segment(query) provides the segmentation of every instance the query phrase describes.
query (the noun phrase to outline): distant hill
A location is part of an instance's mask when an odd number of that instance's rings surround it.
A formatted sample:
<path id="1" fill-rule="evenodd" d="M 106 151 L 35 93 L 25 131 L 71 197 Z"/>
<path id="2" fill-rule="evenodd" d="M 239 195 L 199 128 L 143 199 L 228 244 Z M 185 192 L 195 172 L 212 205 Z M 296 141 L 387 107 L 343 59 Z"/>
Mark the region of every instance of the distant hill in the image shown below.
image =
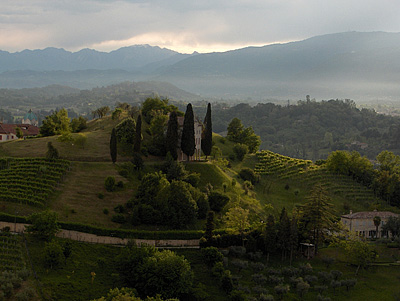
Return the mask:
<path id="1" fill-rule="evenodd" d="M 237 96 L 246 95 L 259 98 L 276 97 L 287 97 L 292 98 L 309 94 L 321 98 L 354 98 L 363 96 L 374 97 L 396 97 L 400 95 L 400 89 L 398 85 L 400 78 L 400 33 L 390 33 L 376 32 L 370 33 L 348 32 L 314 37 L 303 41 L 272 45 L 261 47 L 252 47 L 221 53 L 201 54 L 181 61 L 165 69 L 159 78 L 172 82 L 189 91 L 217 95 Z"/>
<path id="2" fill-rule="evenodd" d="M 308 94 L 320 99 L 349 98 L 358 100 L 379 99 L 390 100 L 397 99 L 400 95 L 400 33 L 371 32 L 367 33 L 347 32 L 313 37 L 302 41 L 258 47 L 251 47 L 219 53 L 185 55 L 171 50 L 145 45 L 126 47 L 107 53 L 86 49 L 73 53 L 62 49 L 48 48 L 41 50 L 26 50 L 16 53 L 0 52 L 0 87 L 17 88 L 41 86 L 60 84 L 82 89 L 89 89 L 93 87 L 114 84 L 124 81 L 139 81 L 148 80 L 167 81 L 182 89 L 206 96 L 214 96 L 233 99 L 241 99 L 250 97 L 254 100 L 276 99 L 297 99 Z"/>
<path id="3" fill-rule="evenodd" d="M 114 51 L 109 52 L 102 52 L 90 49 L 83 49 L 77 52 L 72 52 L 56 48 L 48 48 L 40 50 L 25 50 L 20 52 L 12 53 L 4 51 L 0 51 L 0 72 L 21 70 L 44 71 L 57 71 L 55 70 L 70 71 L 93 69 L 99 70 L 118 69 L 129 71 L 138 71 L 146 65 L 160 62 L 164 65 L 174 63 L 188 56 L 168 49 L 146 45 L 136 45 L 134 46 L 124 47 Z"/>

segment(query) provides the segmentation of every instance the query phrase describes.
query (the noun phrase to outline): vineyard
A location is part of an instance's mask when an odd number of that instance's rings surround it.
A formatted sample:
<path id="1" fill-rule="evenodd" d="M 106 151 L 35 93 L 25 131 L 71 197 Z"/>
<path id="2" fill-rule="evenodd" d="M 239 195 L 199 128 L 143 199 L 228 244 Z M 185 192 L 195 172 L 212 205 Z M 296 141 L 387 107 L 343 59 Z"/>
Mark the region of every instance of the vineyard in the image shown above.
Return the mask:
<path id="1" fill-rule="evenodd" d="M 43 158 L 2 158 L 0 161 L 0 200 L 10 202 L 25 204 L 42 207 L 45 203 L 48 197 L 54 190 L 56 186 L 63 178 L 70 165 L 69 161 L 61 160 L 47 160 Z"/>
<path id="2" fill-rule="evenodd" d="M 0 271 L 13 270 L 11 271 L 20 270 L 25 268 L 25 263 L 22 255 L 22 251 L 21 236 L 13 235 L 8 232 L 0 232 Z"/>
<path id="3" fill-rule="evenodd" d="M 276 177 L 281 180 L 290 179 L 303 186 L 311 187 L 318 183 L 327 189 L 331 194 L 351 201 L 367 203 L 374 203 L 377 199 L 372 190 L 356 182 L 350 177 L 342 175 L 334 174 L 328 171 L 324 165 L 315 165 L 312 161 L 292 158 L 268 151 L 261 151 L 257 155 L 259 161 L 256 165 L 254 169 L 256 173 L 263 175 Z"/>

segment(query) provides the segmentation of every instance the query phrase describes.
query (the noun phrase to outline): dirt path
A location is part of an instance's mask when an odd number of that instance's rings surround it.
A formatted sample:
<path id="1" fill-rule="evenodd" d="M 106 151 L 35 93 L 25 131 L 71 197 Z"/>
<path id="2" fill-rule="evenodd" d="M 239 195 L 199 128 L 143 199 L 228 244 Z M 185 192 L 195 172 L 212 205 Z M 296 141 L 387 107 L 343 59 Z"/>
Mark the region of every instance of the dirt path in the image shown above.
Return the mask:
<path id="1" fill-rule="evenodd" d="M 133 239 L 124 239 L 116 237 L 102 236 L 98 236 L 94 234 L 85 233 L 76 231 L 68 230 L 61 230 L 57 235 L 58 237 L 65 238 L 82 242 L 95 243 L 117 245 L 126 245 Z M 134 239 L 137 245 L 145 244 L 157 247 L 176 248 L 199 248 L 199 239 L 189 240 L 156 240 Z M 5 227 L 9 227 L 11 231 L 21 233 L 25 231 L 25 227 L 27 224 L 4 222 L 0 221 L 0 229 Z"/>

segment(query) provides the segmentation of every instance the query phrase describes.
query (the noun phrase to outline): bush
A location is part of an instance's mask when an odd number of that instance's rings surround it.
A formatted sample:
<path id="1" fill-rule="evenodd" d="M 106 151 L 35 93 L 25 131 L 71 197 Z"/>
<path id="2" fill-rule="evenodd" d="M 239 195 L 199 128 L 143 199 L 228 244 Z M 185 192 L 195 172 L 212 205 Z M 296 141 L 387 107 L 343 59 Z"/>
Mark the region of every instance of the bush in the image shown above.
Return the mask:
<path id="1" fill-rule="evenodd" d="M 248 168 L 244 168 L 240 170 L 239 175 L 244 181 L 249 181 L 254 185 L 259 182 L 260 176 L 255 173 L 252 169 Z"/>
<path id="2" fill-rule="evenodd" d="M 116 223 L 123 224 L 126 222 L 126 218 L 123 214 L 119 213 L 118 213 L 114 215 L 113 215 L 111 220 Z"/>
<path id="3" fill-rule="evenodd" d="M 108 192 L 112 192 L 115 191 L 115 178 L 111 176 L 110 176 L 105 179 L 105 187 Z"/>
<path id="4" fill-rule="evenodd" d="M 107 215 L 109 214 L 109 210 L 106 208 L 104 208 L 103 211 L 104 214 Z"/>
<path id="5" fill-rule="evenodd" d="M 226 195 L 222 193 L 220 193 L 216 191 L 213 191 L 209 194 L 208 199 L 211 211 L 220 212 L 227 203 L 229 202 L 230 198 Z"/>
<path id="6" fill-rule="evenodd" d="M 105 197 L 103 193 L 101 193 L 101 192 L 97 194 L 97 195 L 99 199 L 104 199 L 104 197 Z"/>
<path id="7" fill-rule="evenodd" d="M 243 161 L 244 157 L 249 151 L 249 149 L 247 145 L 239 143 L 238 143 L 234 145 L 233 150 L 237 159 L 240 161 Z"/>
<path id="8" fill-rule="evenodd" d="M 201 250 L 201 251 L 203 258 L 207 265 L 211 266 L 210 267 L 215 265 L 218 262 L 222 262 L 223 258 L 223 256 L 221 252 L 215 247 L 208 247 Z"/>
<path id="9" fill-rule="evenodd" d="M 233 246 L 229 247 L 229 255 L 234 256 L 241 257 L 239 256 L 244 256 L 246 253 L 246 248 L 241 246 Z"/>

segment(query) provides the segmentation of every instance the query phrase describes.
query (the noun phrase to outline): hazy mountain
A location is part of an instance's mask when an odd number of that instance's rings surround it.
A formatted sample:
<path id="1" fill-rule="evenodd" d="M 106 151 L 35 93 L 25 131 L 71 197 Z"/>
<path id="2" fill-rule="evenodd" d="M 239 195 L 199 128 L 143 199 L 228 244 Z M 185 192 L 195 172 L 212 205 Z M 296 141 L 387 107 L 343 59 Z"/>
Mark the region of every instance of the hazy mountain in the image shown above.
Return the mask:
<path id="1" fill-rule="evenodd" d="M 272 98 L 283 99 L 298 99 L 307 94 L 321 99 L 340 98 L 365 99 L 369 98 L 390 99 L 397 99 L 400 95 L 400 33 L 373 32 L 369 33 L 347 32 L 314 37 L 302 41 L 258 47 L 251 47 L 220 53 L 184 55 L 170 50 L 146 45 L 126 47 L 107 53 L 86 49 L 73 53 L 61 49 L 49 48 L 42 50 L 27 50 L 17 53 L 0 52 L 0 71 L 9 70 L 0 74 L 0 87 L 22 88 L 58 84 L 87 89 L 92 87 L 112 84 L 124 81 L 139 81 L 148 80 L 167 81 L 183 89 L 202 95 L 241 99 L 251 97 L 256 100 Z M 33 70 L 21 72 L 16 70 Z"/>
<path id="2" fill-rule="evenodd" d="M 306 94 L 323 97 L 354 97 L 358 95 L 379 95 L 388 97 L 400 95 L 400 88 L 398 84 L 400 77 L 400 34 L 378 32 L 370 33 L 348 32 L 314 37 L 303 41 L 257 47 L 252 47 L 221 53 L 201 54 L 181 61 L 165 69 L 158 78 L 169 81 L 193 92 L 220 95 L 246 95 L 260 97 L 287 97 Z"/>
<path id="3" fill-rule="evenodd" d="M 77 52 L 70 52 L 63 49 L 52 48 L 48 48 L 41 50 L 26 50 L 14 53 L 5 52 L 5 51 L 0 52 L 0 72 L 7 71 L 25 70 L 40 71 L 53 71 L 57 70 L 68 71 L 91 69 L 107 70 L 108 69 L 121 69 L 127 71 L 140 71 L 144 66 L 162 61 L 162 65 L 174 63 L 188 56 L 168 49 L 146 45 L 137 45 L 135 46 L 125 47 L 108 53 L 89 49 L 83 49 Z"/>

